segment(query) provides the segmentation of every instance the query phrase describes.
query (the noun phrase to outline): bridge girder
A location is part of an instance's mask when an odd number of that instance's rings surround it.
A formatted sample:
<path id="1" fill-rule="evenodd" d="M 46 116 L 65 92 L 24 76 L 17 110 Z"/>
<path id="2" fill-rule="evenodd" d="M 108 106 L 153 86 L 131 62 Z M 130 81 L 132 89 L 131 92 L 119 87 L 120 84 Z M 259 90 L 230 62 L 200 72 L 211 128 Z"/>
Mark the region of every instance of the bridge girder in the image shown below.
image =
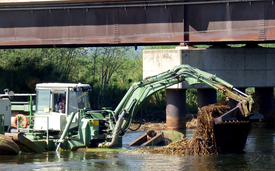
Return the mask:
<path id="1" fill-rule="evenodd" d="M 0 6 L 0 48 L 35 47 L 53 47 L 64 46 L 68 47 L 91 46 L 126 45 L 142 45 L 165 44 L 209 44 L 242 43 L 266 43 L 275 42 L 275 5 L 272 5 L 272 1 L 255 1 L 246 2 L 239 0 L 228 0 L 226 1 L 192 1 L 188 2 L 176 1 L 146 1 L 146 3 L 141 3 L 141 1 L 119 2 L 65 4 L 4 6 Z"/>

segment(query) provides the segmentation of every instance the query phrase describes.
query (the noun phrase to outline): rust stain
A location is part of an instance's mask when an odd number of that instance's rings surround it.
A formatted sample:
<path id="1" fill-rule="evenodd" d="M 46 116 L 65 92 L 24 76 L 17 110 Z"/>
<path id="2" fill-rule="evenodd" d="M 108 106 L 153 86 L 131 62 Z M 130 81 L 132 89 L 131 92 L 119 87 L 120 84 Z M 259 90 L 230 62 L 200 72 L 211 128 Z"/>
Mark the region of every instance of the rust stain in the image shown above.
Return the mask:
<path id="1" fill-rule="evenodd" d="M 158 44 L 179 44 L 183 42 L 196 43 L 206 42 L 210 43 L 217 42 L 236 42 L 240 41 L 244 42 L 257 41 L 275 41 L 275 18 L 274 16 L 275 6 L 270 6 L 269 2 L 255 2 L 251 5 L 245 2 L 231 3 L 200 5 L 180 5 L 170 6 L 166 8 L 160 6 L 147 8 L 136 7 L 128 8 L 104 8 L 89 10 L 84 9 L 64 10 L 38 10 L 33 13 L 29 11 L 0 11 L 0 46 L 20 47 L 23 46 L 42 46 L 61 45 L 68 46 L 73 45 L 78 46 L 105 45 Z M 83 0 L 83 1 L 92 2 L 92 0 Z M 195 12 L 200 10 L 200 13 Z"/>
<path id="2" fill-rule="evenodd" d="M 183 119 L 176 117 L 172 118 L 168 117 L 166 119 L 166 125 L 168 130 L 174 130 L 185 129 L 186 127 L 186 123 L 185 119 Z"/>

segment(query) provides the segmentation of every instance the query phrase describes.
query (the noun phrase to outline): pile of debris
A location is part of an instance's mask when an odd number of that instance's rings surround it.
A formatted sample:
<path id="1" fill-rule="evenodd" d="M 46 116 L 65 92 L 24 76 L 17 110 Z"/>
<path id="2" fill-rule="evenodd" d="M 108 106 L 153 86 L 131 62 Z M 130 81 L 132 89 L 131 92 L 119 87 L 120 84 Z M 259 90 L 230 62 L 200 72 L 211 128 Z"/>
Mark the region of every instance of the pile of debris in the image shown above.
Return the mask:
<path id="1" fill-rule="evenodd" d="M 231 107 L 227 105 L 213 104 L 199 109 L 197 119 L 197 125 L 196 130 L 194 134 L 190 139 L 184 138 L 178 141 L 163 147 L 151 148 L 142 148 L 136 151 L 143 153 L 162 154 L 192 155 L 211 155 L 223 153 L 231 153 L 242 152 L 243 149 L 246 142 L 247 136 L 250 129 L 250 123 L 231 123 L 214 125 L 214 118 L 218 117 L 231 109 Z"/>

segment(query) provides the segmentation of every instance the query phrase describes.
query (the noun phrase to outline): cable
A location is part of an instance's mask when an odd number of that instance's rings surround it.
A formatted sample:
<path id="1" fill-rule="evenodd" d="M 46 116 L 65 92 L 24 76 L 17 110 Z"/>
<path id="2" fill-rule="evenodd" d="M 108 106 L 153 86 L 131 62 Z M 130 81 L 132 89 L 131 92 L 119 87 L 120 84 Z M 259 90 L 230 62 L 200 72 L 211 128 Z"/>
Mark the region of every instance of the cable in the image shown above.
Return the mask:
<path id="1" fill-rule="evenodd" d="M 141 127 L 143 115 L 143 112 L 141 112 L 141 118 L 139 124 L 139 126 L 135 129 L 131 129 L 129 126 L 129 130 L 134 131 L 136 131 Z"/>
<path id="2" fill-rule="evenodd" d="M 132 111 L 131 116 L 131 118 L 128 125 L 126 129 L 123 130 L 123 132 L 125 132 L 129 129 L 132 130 L 130 128 L 129 128 L 132 122 L 133 116 L 137 103 L 135 103 L 135 104 Z M 141 121 L 140 124 L 138 128 L 139 130 L 140 125 L 141 127 Z M 138 129 L 133 129 L 133 130 L 137 130 Z"/>

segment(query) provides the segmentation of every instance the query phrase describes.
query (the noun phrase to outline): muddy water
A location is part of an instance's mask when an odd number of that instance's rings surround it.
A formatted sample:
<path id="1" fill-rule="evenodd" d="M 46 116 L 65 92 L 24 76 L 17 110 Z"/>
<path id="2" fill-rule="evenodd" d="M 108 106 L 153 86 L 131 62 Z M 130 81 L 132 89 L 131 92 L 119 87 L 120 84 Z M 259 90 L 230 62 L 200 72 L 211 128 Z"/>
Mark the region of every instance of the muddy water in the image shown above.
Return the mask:
<path id="1" fill-rule="evenodd" d="M 275 129 L 268 129 L 258 128 L 252 130 L 248 138 L 244 153 L 240 154 L 228 154 L 213 156 L 194 157 L 186 156 L 160 155 L 149 155 L 125 153 L 111 153 L 77 152 L 64 152 L 58 153 L 54 152 L 50 152 L 39 154 L 22 154 L 18 156 L 0 156 L 0 170 L 10 170 L 14 171 L 29 170 L 49 170 L 53 171 L 58 170 L 147 170 L 224 170 L 275 170 Z M 124 148 L 128 148 L 127 145 L 133 140 L 144 133 L 136 132 L 138 133 L 129 133 L 125 134 L 123 142 L 124 144 Z M 188 130 L 187 136 L 191 137 L 193 132 Z"/>

